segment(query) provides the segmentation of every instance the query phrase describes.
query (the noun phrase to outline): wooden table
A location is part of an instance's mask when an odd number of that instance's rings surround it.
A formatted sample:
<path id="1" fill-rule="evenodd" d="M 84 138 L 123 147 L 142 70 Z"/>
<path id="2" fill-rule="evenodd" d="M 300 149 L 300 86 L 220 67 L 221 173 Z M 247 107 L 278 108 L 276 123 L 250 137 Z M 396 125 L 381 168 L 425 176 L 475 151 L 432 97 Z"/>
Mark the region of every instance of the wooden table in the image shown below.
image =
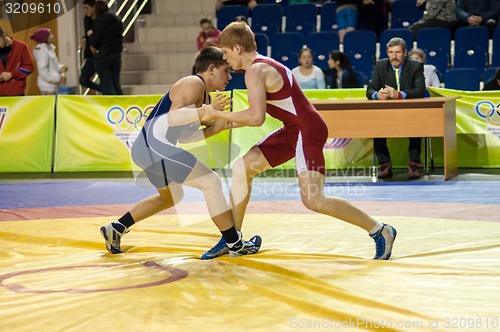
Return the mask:
<path id="1" fill-rule="evenodd" d="M 342 138 L 381 138 L 388 137 L 392 138 L 399 137 L 444 137 L 444 177 L 446 181 L 458 175 L 457 163 L 456 115 L 455 100 L 460 97 L 436 97 L 434 98 L 424 98 L 393 100 L 368 100 L 364 99 L 354 100 L 313 100 L 312 102 L 327 124 L 329 132 L 329 137 Z"/>

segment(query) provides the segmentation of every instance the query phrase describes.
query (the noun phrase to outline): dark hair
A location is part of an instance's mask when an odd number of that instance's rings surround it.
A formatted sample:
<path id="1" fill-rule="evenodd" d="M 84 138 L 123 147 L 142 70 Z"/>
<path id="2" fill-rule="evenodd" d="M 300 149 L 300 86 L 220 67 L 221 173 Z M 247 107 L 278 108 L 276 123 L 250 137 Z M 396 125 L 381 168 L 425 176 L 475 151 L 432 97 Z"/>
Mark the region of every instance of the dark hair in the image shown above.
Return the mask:
<path id="1" fill-rule="evenodd" d="M 235 17 L 235 22 L 244 22 L 248 24 L 248 22 L 247 17 L 243 15 L 240 15 Z"/>
<path id="2" fill-rule="evenodd" d="M 342 52 L 337 50 L 332 50 L 334 51 L 330 51 L 330 58 L 335 61 L 339 61 L 339 66 L 343 69 L 348 69 L 348 70 L 352 69 L 352 66 L 350 62 L 349 57 Z"/>
<path id="3" fill-rule="evenodd" d="M 95 13 L 96 17 L 98 17 L 105 13 L 109 11 L 109 8 L 107 2 L 103 0 L 96 0 L 94 5 L 95 9 Z"/>
<path id="4" fill-rule="evenodd" d="M 221 49 L 213 46 L 209 46 L 199 51 L 195 59 L 195 63 L 196 73 L 202 73 L 207 71 L 208 67 L 212 64 L 217 68 L 228 63 L 223 58 L 223 53 Z"/>
<path id="5" fill-rule="evenodd" d="M 90 5 L 88 6 L 94 7 L 95 5 L 95 1 L 97 0 L 83 0 L 83 4 L 86 5 Z"/>
<path id="6" fill-rule="evenodd" d="M 206 23 L 208 23 L 212 25 L 213 25 L 213 22 L 211 18 L 207 17 L 203 18 L 200 21 L 200 25 L 202 25 Z"/>

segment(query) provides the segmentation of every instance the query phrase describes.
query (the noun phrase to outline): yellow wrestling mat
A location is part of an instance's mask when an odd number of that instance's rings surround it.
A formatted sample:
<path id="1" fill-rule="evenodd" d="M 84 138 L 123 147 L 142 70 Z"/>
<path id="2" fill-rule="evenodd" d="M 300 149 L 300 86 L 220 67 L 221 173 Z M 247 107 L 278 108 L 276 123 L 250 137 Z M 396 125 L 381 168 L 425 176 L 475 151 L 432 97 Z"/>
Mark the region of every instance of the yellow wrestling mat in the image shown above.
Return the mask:
<path id="1" fill-rule="evenodd" d="M 391 261 L 373 261 L 374 243 L 363 230 L 318 214 L 255 214 L 247 216 L 245 223 L 245 238 L 259 233 L 263 239 L 262 251 L 253 256 L 231 259 L 227 256 L 209 261 L 199 260 L 200 255 L 218 241 L 220 235 L 209 220 L 181 227 L 177 216 L 160 215 L 137 224 L 121 241 L 125 254 L 113 255 L 106 253 L 98 228 L 113 219 L 106 218 L 56 219 L 0 222 L 0 331 L 65 331 L 199 331 L 352 331 L 356 330 L 415 331 L 439 330 L 458 331 L 500 331 L 500 230 L 498 223 L 460 220 L 392 217 L 383 219 L 397 228 L 398 234 Z"/>

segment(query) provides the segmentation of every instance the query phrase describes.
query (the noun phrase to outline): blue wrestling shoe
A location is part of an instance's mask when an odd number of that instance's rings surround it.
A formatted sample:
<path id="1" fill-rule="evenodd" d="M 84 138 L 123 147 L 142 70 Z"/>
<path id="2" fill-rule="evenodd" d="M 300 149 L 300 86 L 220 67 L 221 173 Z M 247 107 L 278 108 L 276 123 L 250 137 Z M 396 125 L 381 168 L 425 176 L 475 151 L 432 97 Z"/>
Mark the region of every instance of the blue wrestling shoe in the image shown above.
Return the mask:
<path id="1" fill-rule="evenodd" d="M 101 227 L 100 231 L 105 240 L 106 247 L 108 251 L 112 254 L 118 254 L 123 252 L 120 247 L 121 237 L 125 234 L 129 232 L 128 228 L 118 222 L 112 222 L 114 223 L 107 224 Z M 117 229 L 118 227 L 121 231 Z"/>
<path id="2" fill-rule="evenodd" d="M 374 239 L 376 246 L 376 253 L 373 259 L 380 260 L 387 260 L 390 258 L 394 241 L 396 237 L 397 233 L 395 228 L 384 223 L 381 229 L 375 233 L 369 235 Z"/>
<path id="3" fill-rule="evenodd" d="M 204 253 L 201 257 L 202 260 L 206 260 L 215 258 L 229 253 L 229 248 L 228 248 L 225 240 L 223 236 L 221 238 L 217 244 L 213 247 Z"/>
<path id="4" fill-rule="evenodd" d="M 249 255 L 254 254 L 258 252 L 261 246 L 262 240 L 260 236 L 257 235 L 253 237 L 248 241 L 240 240 L 242 243 L 240 244 L 238 243 L 233 246 L 234 247 L 229 249 L 229 255 L 232 259 L 233 258 L 245 255 Z"/>

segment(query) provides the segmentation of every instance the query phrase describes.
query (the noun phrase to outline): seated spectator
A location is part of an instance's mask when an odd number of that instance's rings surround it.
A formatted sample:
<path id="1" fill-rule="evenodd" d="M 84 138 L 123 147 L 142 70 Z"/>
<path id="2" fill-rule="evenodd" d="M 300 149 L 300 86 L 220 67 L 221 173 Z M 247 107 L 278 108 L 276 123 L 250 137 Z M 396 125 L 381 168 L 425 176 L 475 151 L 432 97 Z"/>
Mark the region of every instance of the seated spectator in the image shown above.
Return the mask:
<path id="1" fill-rule="evenodd" d="M 425 80 L 422 62 L 411 59 L 406 59 L 407 51 L 405 41 L 401 38 L 391 38 L 386 46 L 386 50 L 388 58 L 377 61 L 374 70 L 372 78 L 367 87 L 366 95 L 367 99 L 382 100 L 417 98 L 423 98 L 425 94 Z M 379 164 L 378 178 L 387 178 L 393 176 L 391 159 L 387 145 L 386 138 L 374 138 L 374 146 Z M 420 178 L 420 173 L 419 168 L 423 166 L 420 160 L 421 146 L 421 138 L 409 137 L 409 151 L 410 159 L 408 163 L 408 176 L 412 179 Z"/>
<path id="2" fill-rule="evenodd" d="M 425 64 L 426 56 L 424 51 L 420 49 L 416 48 L 417 49 L 412 49 L 409 53 L 409 58 L 412 59 L 417 60 L 424 63 L 424 70 L 425 82 L 426 86 L 436 87 L 440 87 L 440 80 L 435 66 L 430 64 Z"/>
<path id="3" fill-rule="evenodd" d="M 302 89 L 325 89 L 326 85 L 324 75 L 321 69 L 313 64 L 313 53 L 311 49 L 307 48 L 302 48 L 299 54 L 299 66 L 295 67 L 292 71 L 297 81 Z"/>
<path id="4" fill-rule="evenodd" d="M 456 16 L 461 26 L 483 26 L 487 27 L 490 33 L 490 37 L 497 25 L 497 21 L 500 14 L 500 2 L 497 0 L 458 0 L 456 8 Z"/>
<path id="5" fill-rule="evenodd" d="M 251 10 L 261 1 L 259 0 L 216 0 L 215 5 L 215 10 L 218 11 L 222 6 L 229 5 L 243 5 L 247 6 L 249 10 Z"/>
<path id="6" fill-rule="evenodd" d="M 424 14 L 422 19 L 410 25 L 409 29 L 417 36 L 419 30 L 423 28 L 441 27 L 448 28 L 452 35 L 457 25 L 457 20 L 455 12 L 456 7 L 455 0 L 417 0 L 416 3 L 417 7 L 425 6 Z"/>
<path id="7" fill-rule="evenodd" d="M 66 75 L 67 67 L 59 63 L 55 50 L 56 48 L 54 44 L 54 37 L 50 29 L 44 28 L 40 28 L 29 37 L 38 44 L 34 47 L 33 53 L 38 71 L 37 85 L 42 95 L 53 95 L 57 94 L 60 84 L 66 84 Z"/>
<path id="8" fill-rule="evenodd" d="M 330 88 L 362 88 L 363 86 L 358 80 L 350 62 L 349 57 L 342 52 L 337 50 L 330 51 L 328 63 L 330 69 L 328 73 L 330 78 L 329 81 Z"/>
<path id="9" fill-rule="evenodd" d="M 339 41 L 342 44 L 346 33 L 356 30 L 358 23 L 359 18 L 358 7 L 361 4 L 359 0 L 337 0 L 337 4 L 336 17 L 338 27 Z"/>
<path id="10" fill-rule="evenodd" d="M 388 28 L 388 15 L 390 4 L 390 0 L 363 0 L 361 5 L 359 7 L 360 19 L 360 24 L 366 29 L 374 31 L 377 35 L 377 38 L 379 38 L 382 31 Z"/>
<path id="11" fill-rule="evenodd" d="M 202 49 L 209 46 L 217 46 L 217 41 L 221 31 L 216 28 L 215 27 L 212 20 L 208 17 L 200 19 L 200 24 L 201 30 L 196 38 L 198 51 Z"/>
<path id="12" fill-rule="evenodd" d="M 488 81 L 484 83 L 483 91 L 500 90 L 500 67 L 498 68 L 497 69 L 495 75 L 488 80 Z"/>

